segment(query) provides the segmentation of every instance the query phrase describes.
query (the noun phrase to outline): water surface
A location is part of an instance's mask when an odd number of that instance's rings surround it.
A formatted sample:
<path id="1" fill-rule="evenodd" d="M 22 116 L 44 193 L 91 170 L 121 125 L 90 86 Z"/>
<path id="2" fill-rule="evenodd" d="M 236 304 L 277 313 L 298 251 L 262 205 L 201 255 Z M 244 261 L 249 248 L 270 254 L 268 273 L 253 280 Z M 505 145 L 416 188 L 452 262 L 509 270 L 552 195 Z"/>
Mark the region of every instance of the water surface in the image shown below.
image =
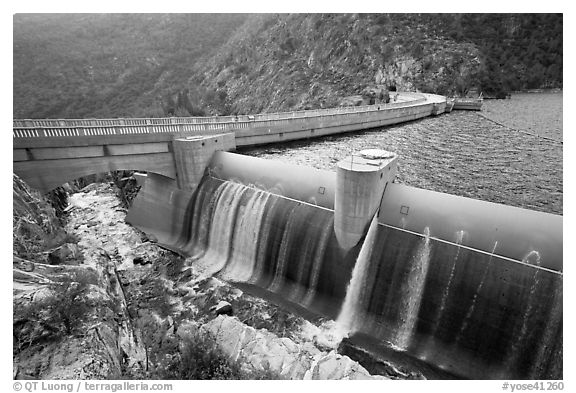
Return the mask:
<path id="1" fill-rule="evenodd" d="M 553 140 L 541 138 L 537 135 L 560 140 L 562 136 L 562 93 L 531 93 L 505 100 L 486 100 L 482 112 L 459 111 L 383 128 L 347 134 L 252 148 L 242 149 L 243 154 L 335 171 L 336 163 L 352 153 L 369 148 L 379 148 L 399 153 L 399 168 L 396 182 L 425 189 L 556 214 L 563 214 L 563 145 Z"/>

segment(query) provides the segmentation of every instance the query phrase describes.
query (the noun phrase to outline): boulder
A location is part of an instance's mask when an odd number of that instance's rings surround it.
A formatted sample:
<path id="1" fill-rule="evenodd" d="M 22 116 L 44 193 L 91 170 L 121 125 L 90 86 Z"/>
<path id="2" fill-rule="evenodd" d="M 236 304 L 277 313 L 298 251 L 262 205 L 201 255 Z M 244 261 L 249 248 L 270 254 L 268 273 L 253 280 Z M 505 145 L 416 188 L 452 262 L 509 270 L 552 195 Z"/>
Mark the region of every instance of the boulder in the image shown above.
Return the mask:
<path id="1" fill-rule="evenodd" d="M 340 380 L 344 379 L 348 380 L 367 379 L 373 379 L 377 377 L 370 375 L 362 366 L 348 357 L 338 354 L 336 351 L 332 351 L 327 354 L 322 356 L 317 360 L 312 368 L 306 374 L 305 379 L 322 380 Z"/>
<path id="2" fill-rule="evenodd" d="M 328 353 L 320 351 L 312 345 L 303 345 L 295 343 L 292 339 L 285 337 L 280 338 L 274 334 L 264 329 L 255 329 L 242 323 L 235 317 L 221 315 L 205 324 L 199 329 L 203 332 L 210 334 L 215 340 L 219 348 L 231 359 L 238 361 L 254 370 L 269 370 L 287 379 L 385 379 L 379 376 L 372 376 L 360 365 L 348 357 L 341 355 L 334 351 Z"/>
<path id="3" fill-rule="evenodd" d="M 232 315 L 233 311 L 232 305 L 228 302 L 224 301 L 221 301 L 215 306 L 214 311 L 217 315 L 221 315 L 223 314 L 228 315 Z"/>
<path id="4" fill-rule="evenodd" d="M 184 270 L 183 270 L 180 275 L 180 280 L 184 281 L 191 278 L 193 276 L 193 272 L 192 268 L 188 268 Z"/>
<path id="5" fill-rule="evenodd" d="M 81 253 L 79 249 L 77 244 L 71 243 L 66 243 L 53 250 L 48 254 L 48 260 L 49 264 L 54 265 L 66 264 L 69 265 L 78 265 L 81 261 Z"/>

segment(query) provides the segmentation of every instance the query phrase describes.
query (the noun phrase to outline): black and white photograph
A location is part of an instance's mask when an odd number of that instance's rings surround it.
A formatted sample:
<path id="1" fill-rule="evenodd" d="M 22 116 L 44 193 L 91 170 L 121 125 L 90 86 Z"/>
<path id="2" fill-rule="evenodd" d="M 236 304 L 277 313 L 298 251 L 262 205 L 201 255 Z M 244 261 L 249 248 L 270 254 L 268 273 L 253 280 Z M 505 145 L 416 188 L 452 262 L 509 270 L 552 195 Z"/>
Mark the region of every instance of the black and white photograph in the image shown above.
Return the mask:
<path id="1" fill-rule="evenodd" d="M 150 13 L 136 6 L 129 12 L 12 12 L 12 252 L 12 381 L 7 381 L 7 391 L 193 391 L 198 380 L 246 380 L 258 390 L 265 380 L 281 381 L 283 388 L 319 390 L 319 385 L 286 385 L 288 380 L 370 380 L 370 385 L 350 385 L 378 391 L 441 385 L 443 391 L 570 391 L 564 380 L 563 258 L 564 254 L 563 12 L 450 12 L 450 6 L 427 12 L 388 12 L 384 3 L 369 12 L 304 12 L 232 11 Z"/>

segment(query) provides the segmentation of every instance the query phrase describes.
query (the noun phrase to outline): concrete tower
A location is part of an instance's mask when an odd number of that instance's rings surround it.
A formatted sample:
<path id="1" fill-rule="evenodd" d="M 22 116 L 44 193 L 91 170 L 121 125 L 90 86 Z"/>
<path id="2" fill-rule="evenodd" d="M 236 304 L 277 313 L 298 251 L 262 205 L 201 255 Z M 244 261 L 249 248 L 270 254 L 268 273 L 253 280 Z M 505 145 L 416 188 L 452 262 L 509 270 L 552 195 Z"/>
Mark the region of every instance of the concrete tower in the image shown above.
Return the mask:
<path id="1" fill-rule="evenodd" d="M 334 227 L 336 236 L 342 249 L 348 250 L 355 246 L 366 233 L 371 220 L 378 209 L 387 183 L 393 180 L 397 171 L 397 154 L 378 149 L 370 149 L 358 152 L 337 163 L 337 171 L 334 216 Z"/>

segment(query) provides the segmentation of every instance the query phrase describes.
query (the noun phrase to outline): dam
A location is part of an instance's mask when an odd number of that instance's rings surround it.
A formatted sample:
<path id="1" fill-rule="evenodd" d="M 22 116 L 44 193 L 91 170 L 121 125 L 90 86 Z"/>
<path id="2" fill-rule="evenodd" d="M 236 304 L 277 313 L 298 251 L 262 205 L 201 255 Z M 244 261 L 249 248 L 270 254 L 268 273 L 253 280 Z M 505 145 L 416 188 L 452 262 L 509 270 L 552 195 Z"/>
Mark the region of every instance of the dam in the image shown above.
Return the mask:
<path id="1" fill-rule="evenodd" d="M 194 168 L 182 169 L 179 158 L 190 157 L 190 164 L 199 159 L 203 162 L 198 166 L 202 172 L 208 159 L 214 150 L 233 150 L 239 147 L 252 146 L 306 139 L 338 134 L 407 122 L 443 113 L 446 105 L 446 97 L 432 94 L 401 92 L 395 102 L 370 105 L 250 115 L 173 118 L 83 119 L 13 119 L 13 170 L 31 186 L 43 192 L 49 191 L 68 181 L 91 174 L 117 170 L 139 170 L 167 176 L 173 179 L 185 178 L 184 184 L 189 180 L 187 171 L 195 172 Z M 180 138 L 200 138 L 213 135 L 222 135 L 209 141 L 199 141 L 197 146 L 186 152 L 181 150 L 184 145 L 175 141 Z"/>
<path id="2" fill-rule="evenodd" d="M 336 320 L 360 342 L 384 346 L 414 357 L 461 378 L 484 379 L 562 379 L 562 217 L 555 215 L 424 190 L 392 182 L 398 157 L 389 151 L 367 150 L 339 162 L 337 173 L 270 161 L 224 152 L 214 153 L 196 190 L 181 190 L 171 179 L 149 174 L 126 220 L 155 237 L 160 244 L 189 256 L 191 261 L 206 267 L 208 272 L 274 301 L 289 303 L 308 313 Z"/>
<path id="3" fill-rule="evenodd" d="M 171 119 L 73 120 L 14 120 L 14 171 L 39 190 L 47 191 L 75 177 L 108 170 L 137 169 L 148 172 L 126 220 L 206 270 L 242 288 L 313 317 L 318 316 L 334 320 L 350 333 L 350 338 L 369 347 L 384 347 L 420 360 L 461 378 L 562 379 L 562 217 L 398 184 L 393 181 L 403 157 L 392 152 L 366 149 L 354 153 L 340 161 L 335 172 L 259 159 L 224 151 L 236 148 L 340 133 L 422 118 L 441 113 L 443 100 L 429 100 L 425 96 L 393 104 L 388 112 L 376 106 L 301 114 L 295 113 L 175 121 Z"/>

